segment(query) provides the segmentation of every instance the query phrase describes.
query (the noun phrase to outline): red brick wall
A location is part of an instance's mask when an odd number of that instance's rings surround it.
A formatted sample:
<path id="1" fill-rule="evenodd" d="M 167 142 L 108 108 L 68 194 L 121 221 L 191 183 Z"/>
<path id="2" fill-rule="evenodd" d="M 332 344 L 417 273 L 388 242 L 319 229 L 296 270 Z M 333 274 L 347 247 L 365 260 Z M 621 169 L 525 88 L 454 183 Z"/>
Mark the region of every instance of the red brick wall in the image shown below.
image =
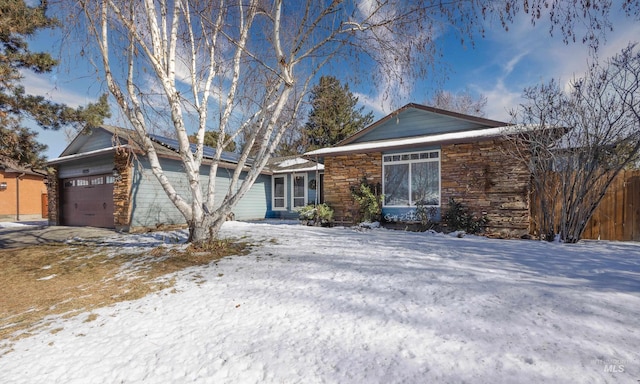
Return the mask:
<path id="1" fill-rule="evenodd" d="M 7 183 L 7 188 L 0 191 L 0 215 L 15 216 L 17 213 L 17 207 L 19 203 L 20 215 L 42 215 L 42 194 L 47 192 L 46 186 L 44 182 L 44 177 L 35 175 L 30 175 L 26 174 L 20 177 L 18 187 L 16 177 L 20 174 L 16 173 L 8 173 L 0 172 L 0 182 Z M 19 202 L 18 200 L 17 189 L 19 186 Z"/>

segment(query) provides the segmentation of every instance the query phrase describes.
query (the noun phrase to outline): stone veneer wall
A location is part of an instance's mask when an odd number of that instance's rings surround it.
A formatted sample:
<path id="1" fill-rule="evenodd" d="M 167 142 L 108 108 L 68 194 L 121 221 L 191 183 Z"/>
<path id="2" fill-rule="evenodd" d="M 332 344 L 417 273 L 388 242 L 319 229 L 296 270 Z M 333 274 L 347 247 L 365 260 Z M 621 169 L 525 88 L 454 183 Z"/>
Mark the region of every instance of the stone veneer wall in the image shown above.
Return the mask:
<path id="1" fill-rule="evenodd" d="M 48 170 L 47 182 L 48 206 L 48 224 L 52 226 L 56 225 L 60 225 L 59 210 L 60 192 L 57 167 L 49 167 Z"/>
<path id="2" fill-rule="evenodd" d="M 442 207 L 443 211 L 447 210 L 449 198 L 453 198 L 469 208 L 471 212 L 478 216 L 486 213 L 488 220 L 487 234 L 491 236 L 508 237 L 517 237 L 528 234 L 530 221 L 529 210 L 529 173 L 526 168 L 509 159 L 505 154 L 504 147 L 509 144 L 502 138 L 471 143 L 442 145 L 441 174 Z"/>
<path id="3" fill-rule="evenodd" d="M 131 162 L 131 155 L 124 149 L 117 149 L 114 154 L 114 164 L 121 177 L 115 181 L 113 193 L 114 205 L 114 223 L 116 230 L 122 230 L 127 231 L 130 229 L 131 209 L 131 201 L 130 197 L 132 181 L 133 169 Z"/>
<path id="4" fill-rule="evenodd" d="M 442 145 L 441 165 L 441 187 L 442 211 L 448 209 L 449 198 L 453 198 L 461 203 L 477 216 L 487 214 L 488 221 L 487 235 L 502 237 L 518 237 L 528 233 L 530 224 L 528 187 L 530 176 L 527 169 L 506 158 L 504 147 L 509 144 L 500 138 L 472 143 Z M 324 200 L 335 212 L 335 220 L 339 223 L 353 223 L 357 212 L 357 207 L 351 196 L 350 187 L 359 184 L 364 175 L 370 184 L 382 183 L 382 153 L 354 154 L 325 157 Z"/>
<path id="5" fill-rule="evenodd" d="M 337 223 L 353 223 L 358 211 L 357 207 L 351 196 L 350 187 L 359 185 L 364 176 L 370 184 L 382 183 L 382 155 L 379 151 L 378 153 L 354 154 L 327 157 L 325 158 L 324 195 L 325 203 L 335 210 L 334 218 Z"/>

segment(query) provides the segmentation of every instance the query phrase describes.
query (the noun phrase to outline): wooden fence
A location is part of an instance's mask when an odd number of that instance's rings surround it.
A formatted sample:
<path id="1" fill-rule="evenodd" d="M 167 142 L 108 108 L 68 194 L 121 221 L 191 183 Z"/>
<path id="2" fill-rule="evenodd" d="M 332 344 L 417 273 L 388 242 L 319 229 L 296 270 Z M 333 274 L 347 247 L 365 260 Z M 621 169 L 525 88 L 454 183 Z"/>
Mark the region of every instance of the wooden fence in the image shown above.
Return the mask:
<path id="1" fill-rule="evenodd" d="M 588 223 L 583 234 L 582 239 L 592 239 L 626 241 L 640 241 L 640 170 L 627 170 L 621 172 L 614 180 Z M 531 209 L 531 233 L 537 233 L 534 218 L 536 209 Z M 536 201 L 534 196 L 532 203 Z"/>
<path id="2" fill-rule="evenodd" d="M 584 239 L 594 239 L 628 241 L 640 241 L 640 170 L 634 170 L 632 171 L 622 171 L 614 180 L 588 223 L 583 236 Z"/>

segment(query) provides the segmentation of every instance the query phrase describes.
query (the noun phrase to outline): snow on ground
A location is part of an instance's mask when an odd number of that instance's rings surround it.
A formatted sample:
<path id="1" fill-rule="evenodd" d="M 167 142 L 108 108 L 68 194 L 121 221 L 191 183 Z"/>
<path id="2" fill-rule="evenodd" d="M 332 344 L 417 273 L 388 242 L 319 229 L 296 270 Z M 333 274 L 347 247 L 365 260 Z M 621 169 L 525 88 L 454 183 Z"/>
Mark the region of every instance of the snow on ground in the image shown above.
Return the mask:
<path id="1" fill-rule="evenodd" d="M 20 222 L 13 222 L 10 221 L 6 222 L 0 222 L 0 229 L 3 228 L 21 228 L 35 226 L 42 226 L 47 225 L 47 221 L 42 221 Z"/>
<path id="2" fill-rule="evenodd" d="M 585 242 L 574 245 L 530 241 L 502 240 L 395 231 L 229 222 L 223 227 L 223 236 L 244 237 L 257 245 L 249 256 L 229 257 L 207 267 L 193 268 L 179 274 L 175 293 L 169 290 L 95 311 L 97 318 L 91 322 L 88 314 L 54 322 L 49 329 L 64 328 L 57 332 L 45 331 L 16 343 L 12 351 L 0 357 L 0 383 L 462 383 L 636 383 L 640 377 L 640 243 Z M 165 237 L 159 234 L 152 239 L 133 236 L 112 239 L 133 246 L 138 238 L 151 248 Z"/>

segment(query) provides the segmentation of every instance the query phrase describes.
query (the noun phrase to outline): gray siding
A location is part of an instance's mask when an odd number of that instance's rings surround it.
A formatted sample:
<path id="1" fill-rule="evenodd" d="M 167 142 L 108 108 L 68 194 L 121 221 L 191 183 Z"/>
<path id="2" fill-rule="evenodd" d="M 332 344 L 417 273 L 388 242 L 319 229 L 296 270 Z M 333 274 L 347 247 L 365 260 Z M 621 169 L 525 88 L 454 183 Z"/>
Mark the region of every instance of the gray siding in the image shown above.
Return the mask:
<path id="1" fill-rule="evenodd" d="M 83 153 L 101 149 L 113 147 L 113 135 L 110 133 L 103 130 L 94 130 L 91 135 L 88 135 L 87 140 L 77 149 L 77 153 Z"/>
<path id="2" fill-rule="evenodd" d="M 460 119 L 454 117 L 441 115 L 428 111 L 413 109 L 409 109 L 402 112 L 397 116 L 391 118 L 357 139 L 351 143 L 358 143 L 372 141 L 438 134 L 470 130 L 486 128 L 488 127 L 481 124 Z"/>
<path id="3" fill-rule="evenodd" d="M 271 188 L 271 177 L 267 175 L 260 175 L 249 190 L 233 210 L 236 220 L 248 220 L 263 219 L 265 218 L 270 207 L 270 202 L 271 196 L 269 192 Z"/>
<path id="4" fill-rule="evenodd" d="M 58 176 L 61 179 L 74 177 L 85 176 L 100 174 L 111 173 L 114 166 L 113 153 L 109 153 L 98 157 L 96 157 L 79 159 L 76 161 L 64 163 L 58 166 L 59 171 Z"/>
<path id="5" fill-rule="evenodd" d="M 154 227 L 158 224 L 185 224 L 185 219 L 169 199 L 158 181 L 149 168 L 148 160 L 139 157 L 139 162 L 134 162 L 135 168 L 132 184 L 131 201 L 131 227 Z M 182 173 L 178 162 L 172 161 L 163 161 L 162 164 L 166 175 L 178 193 L 183 196 L 188 196 L 188 184 L 183 172 Z"/>
<path id="6" fill-rule="evenodd" d="M 132 189 L 132 204 L 131 227 L 154 227 L 158 224 L 182 224 L 186 223 L 185 219 L 169 199 L 157 180 L 150 170 L 146 159 L 140 159 L 144 169 L 136 168 Z M 267 201 L 268 189 L 270 189 L 270 176 L 260 175 L 254 184 L 232 211 L 236 220 L 264 219 L 268 208 Z M 187 180 L 180 162 L 171 160 L 162 160 L 162 165 L 166 175 L 178 193 L 186 199 L 190 201 L 190 193 Z M 219 167 L 217 174 L 215 197 L 218 207 L 228 191 L 229 184 L 233 171 Z M 209 167 L 203 167 L 201 171 L 201 180 L 203 192 L 208 182 Z"/>

